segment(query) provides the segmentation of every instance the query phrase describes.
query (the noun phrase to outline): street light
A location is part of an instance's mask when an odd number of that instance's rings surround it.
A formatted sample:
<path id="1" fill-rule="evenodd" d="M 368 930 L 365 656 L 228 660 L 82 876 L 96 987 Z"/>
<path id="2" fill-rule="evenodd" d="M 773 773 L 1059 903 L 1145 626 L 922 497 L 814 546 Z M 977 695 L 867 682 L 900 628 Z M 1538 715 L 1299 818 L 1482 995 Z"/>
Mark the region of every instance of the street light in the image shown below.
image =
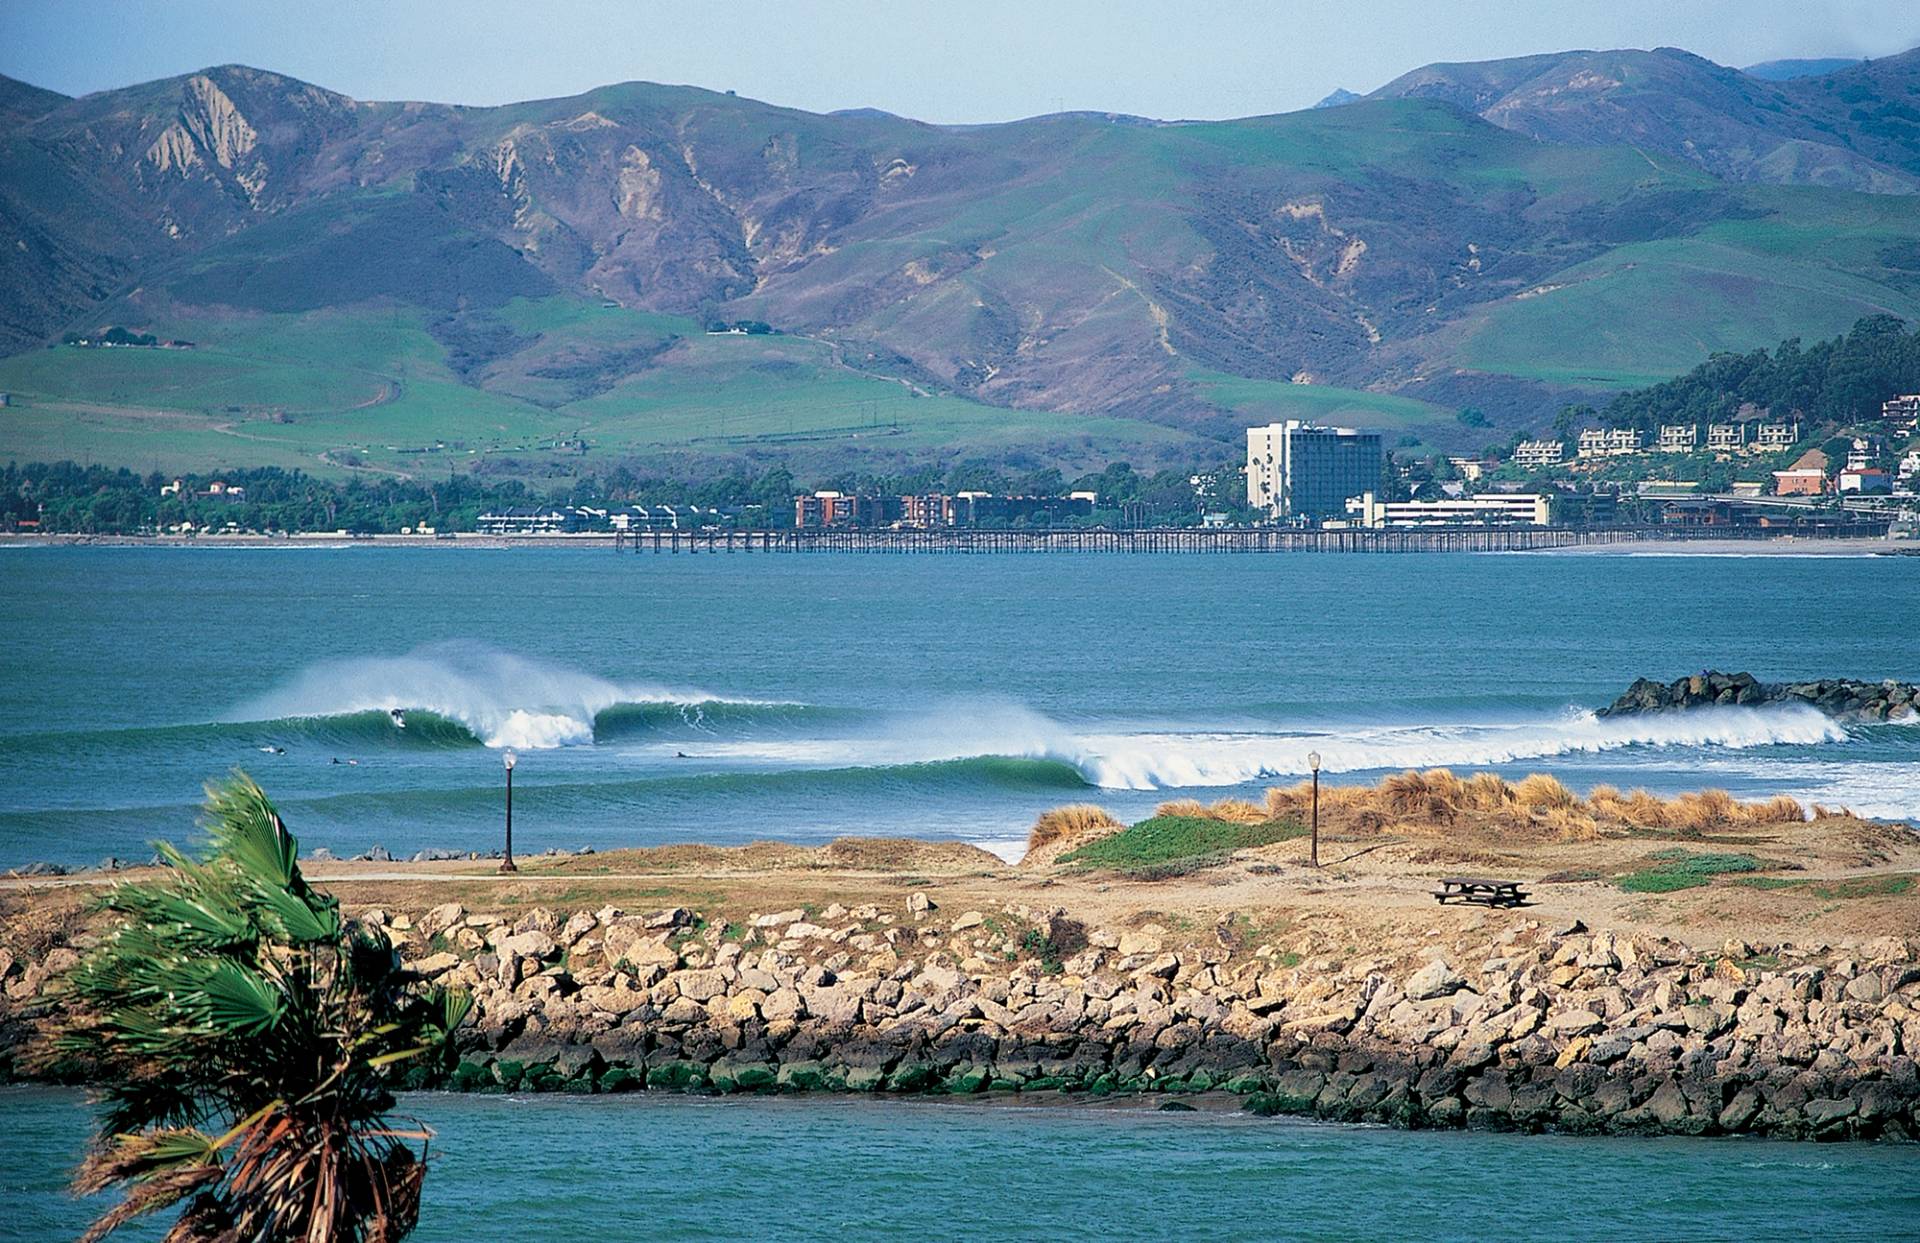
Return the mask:
<path id="1" fill-rule="evenodd" d="M 504 752 L 503 761 L 506 777 L 505 822 L 505 852 L 502 864 L 498 870 L 502 873 L 512 873 L 518 870 L 512 856 L 512 783 L 513 773 L 517 760 L 515 753 L 510 749 Z"/>
<path id="2" fill-rule="evenodd" d="M 1319 867 L 1318 852 L 1319 818 L 1319 777 L 1321 765 L 1321 756 L 1316 750 L 1307 756 L 1312 775 L 1312 819 L 1310 853 L 1310 866 Z"/>

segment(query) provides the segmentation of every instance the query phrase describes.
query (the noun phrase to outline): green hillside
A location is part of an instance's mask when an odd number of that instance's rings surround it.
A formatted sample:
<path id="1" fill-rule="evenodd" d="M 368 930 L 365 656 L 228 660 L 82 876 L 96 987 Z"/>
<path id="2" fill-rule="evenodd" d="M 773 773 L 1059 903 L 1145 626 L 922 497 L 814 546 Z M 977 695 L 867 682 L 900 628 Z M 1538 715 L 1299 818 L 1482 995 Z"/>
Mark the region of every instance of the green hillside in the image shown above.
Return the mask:
<path id="1" fill-rule="evenodd" d="M 1920 176 L 1895 125 L 1920 76 L 1914 56 L 1773 84 L 1678 53 L 1572 53 L 1418 71 L 1370 100 L 1286 115 L 1186 124 L 1074 114 L 989 126 L 939 127 L 878 115 L 820 116 L 686 87 L 633 83 L 497 109 L 363 103 L 239 65 L 71 100 L 36 97 L 0 141 L 0 274 L 26 294 L 0 307 L 0 388 L 17 397 L 0 418 L 0 458 L 72 458 L 179 469 L 274 463 L 331 473 L 472 470 L 542 480 L 629 459 L 694 472 L 718 463 L 861 471 L 974 459 L 1072 472 L 1123 458 L 1146 468 L 1218 462 L 1251 423 L 1298 416 L 1380 428 L 1401 446 L 1477 448 L 1490 434 L 1455 417 L 1472 404 L 1502 433 L 1541 426 L 1557 408 L 1683 373 L 1712 354 L 1830 335 L 1873 313 L 1920 318 Z M 99 349 L 47 344 L 109 325 L 195 343 L 191 350 Z M 710 324 L 770 324 L 768 333 L 712 334 Z M 1613 82 L 1595 94 L 1561 89 L 1572 80 Z"/>
<path id="2" fill-rule="evenodd" d="M 778 457 L 806 466 L 865 463 L 871 469 L 968 453 L 1000 458 L 1030 455 L 1054 465 L 1089 466 L 1119 457 L 1143 462 L 1204 460 L 1212 451 L 1193 433 L 1134 420 L 997 409 L 840 366 L 826 343 L 786 336 L 711 335 L 693 320 L 611 308 L 560 296 L 507 303 L 486 319 L 511 331 L 516 349 L 464 379 L 455 369 L 460 356 L 432 331 L 441 322 L 416 308 L 364 307 L 293 314 L 176 312 L 148 319 L 161 336 L 195 342 L 186 350 L 46 348 L 0 360 L 0 389 L 13 393 L 13 405 L 0 414 L 0 460 L 76 460 L 170 470 L 274 464 L 334 476 L 359 468 L 418 475 L 510 458 L 506 473 L 571 474 L 627 457 Z M 649 353 L 655 365 L 630 374 L 635 350 Z"/>

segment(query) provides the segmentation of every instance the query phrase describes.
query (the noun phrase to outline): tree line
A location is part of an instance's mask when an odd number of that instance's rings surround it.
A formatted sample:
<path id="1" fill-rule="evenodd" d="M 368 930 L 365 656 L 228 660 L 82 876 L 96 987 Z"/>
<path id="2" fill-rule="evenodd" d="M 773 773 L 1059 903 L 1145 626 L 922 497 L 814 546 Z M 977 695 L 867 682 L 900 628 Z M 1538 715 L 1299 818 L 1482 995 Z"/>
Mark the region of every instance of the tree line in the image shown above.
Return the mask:
<path id="1" fill-rule="evenodd" d="M 1882 401 L 1897 394 L 1920 392 L 1920 326 L 1911 331 L 1897 316 L 1878 314 L 1861 319 L 1846 334 L 1808 346 L 1792 337 L 1770 351 L 1763 348 L 1746 353 L 1717 353 L 1681 377 L 1616 395 L 1600 410 L 1578 406 L 1564 409 L 1554 425 L 1562 432 L 1592 425 L 1637 428 L 1652 437 L 1661 425 L 1738 421 L 1749 406 L 1776 419 L 1796 418 L 1807 423 L 1845 425 L 1878 419 Z"/>
<path id="2" fill-rule="evenodd" d="M 614 506 L 694 505 L 724 512 L 735 525 L 757 528 L 791 526 L 796 494 L 826 488 L 877 496 L 973 490 L 1003 495 L 1056 496 L 1079 490 L 1093 490 L 1099 497 L 1095 520 L 1111 520 L 1121 512 L 1131 521 L 1174 524 L 1198 522 L 1202 510 L 1219 509 L 1239 517 L 1243 501 L 1237 464 L 1144 473 L 1123 462 L 1069 480 L 1054 468 L 1016 471 L 982 462 L 885 474 L 851 472 L 803 484 L 788 468 L 738 469 L 692 479 L 665 478 L 622 464 L 543 489 L 516 478 L 471 473 L 436 480 L 359 476 L 337 481 L 272 466 L 179 476 L 62 461 L 50 464 L 7 464 L 0 472 L 0 529 L 93 534 L 127 534 L 180 528 L 264 531 L 335 531 L 390 533 L 426 527 L 439 531 L 473 531 L 482 512 L 539 505 Z"/>

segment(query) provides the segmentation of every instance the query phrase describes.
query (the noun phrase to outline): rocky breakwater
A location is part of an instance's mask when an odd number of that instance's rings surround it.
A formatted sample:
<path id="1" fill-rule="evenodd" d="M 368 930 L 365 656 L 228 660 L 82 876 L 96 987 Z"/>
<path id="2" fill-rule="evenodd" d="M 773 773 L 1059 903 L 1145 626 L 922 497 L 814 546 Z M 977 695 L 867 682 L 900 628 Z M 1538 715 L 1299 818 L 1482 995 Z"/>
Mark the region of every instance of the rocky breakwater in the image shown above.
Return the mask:
<path id="1" fill-rule="evenodd" d="M 612 1093 L 646 1088 L 724 1093 L 814 1090 L 909 1093 L 1237 1093 L 1250 1110 L 1422 1127 L 1908 1139 L 1920 1132 L 1920 945 L 1891 937 L 1842 946 L 1726 944 L 1704 951 L 1664 938 L 1546 927 L 1520 913 L 1487 915 L 1474 926 L 1350 950 L 1353 930 L 1307 914 L 1282 938 L 1261 938 L 1235 917 L 1175 934 L 1149 918 L 1111 929 L 1016 905 L 950 916 L 916 893 L 900 904 L 767 912 L 731 923 L 678 908 L 642 914 L 533 908 L 511 918 L 450 904 L 415 914 L 362 911 L 361 918 L 387 928 L 415 971 L 471 990 L 478 1003 L 451 1086 L 459 1090 Z M 58 1005 L 59 974 L 86 933 L 0 949 L 2 1048 Z"/>
<path id="2" fill-rule="evenodd" d="M 1710 671 L 1665 683 L 1642 677 L 1598 715 L 1607 716 L 1713 706 L 1755 706 L 1798 703 L 1811 706 L 1837 719 L 1865 721 L 1913 720 L 1920 711 L 1920 685 L 1890 680 L 1877 682 L 1843 679 L 1769 683 L 1760 681 L 1750 674 Z"/>

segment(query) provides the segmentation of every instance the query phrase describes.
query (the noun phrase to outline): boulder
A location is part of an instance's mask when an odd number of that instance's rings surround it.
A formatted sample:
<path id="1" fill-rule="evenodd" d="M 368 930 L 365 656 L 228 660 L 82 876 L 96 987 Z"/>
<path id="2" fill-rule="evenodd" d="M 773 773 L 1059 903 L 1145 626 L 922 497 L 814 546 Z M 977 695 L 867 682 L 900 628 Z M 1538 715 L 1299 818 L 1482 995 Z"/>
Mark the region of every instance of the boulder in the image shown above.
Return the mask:
<path id="1" fill-rule="evenodd" d="M 1412 974 L 1405 983 L 1404 992 L 1409 999 L 1417 1001 L 1447 996 L 1465 987 L 1466 980 L 1443 959 L 1437 959 Z"/>
<path id="2" fill-rule="evenodd" d="M 543 931 L 531 930 L 507 936 L 501 939 L 498 946 L 502 953 L 518 957 L 545 960 L 557 955 L 559 947 L 552 937 Z"/>
<path id="3" fill-rule="evenodd" d="M 430 909 L 419 921 L 419 931 L 429 936 L 461 925 L 466 918 L 467 912 L 459 902 L 449 902 Z"/>
<path id="4" fill-rule="evenodd" d="M 667 976 L 667 982 L 675 986 L 680 996 L 699 1002 L 705 1002 L 726 992 L 727 982 L 718 969 L 696 969 L 676 972 Z"/>

